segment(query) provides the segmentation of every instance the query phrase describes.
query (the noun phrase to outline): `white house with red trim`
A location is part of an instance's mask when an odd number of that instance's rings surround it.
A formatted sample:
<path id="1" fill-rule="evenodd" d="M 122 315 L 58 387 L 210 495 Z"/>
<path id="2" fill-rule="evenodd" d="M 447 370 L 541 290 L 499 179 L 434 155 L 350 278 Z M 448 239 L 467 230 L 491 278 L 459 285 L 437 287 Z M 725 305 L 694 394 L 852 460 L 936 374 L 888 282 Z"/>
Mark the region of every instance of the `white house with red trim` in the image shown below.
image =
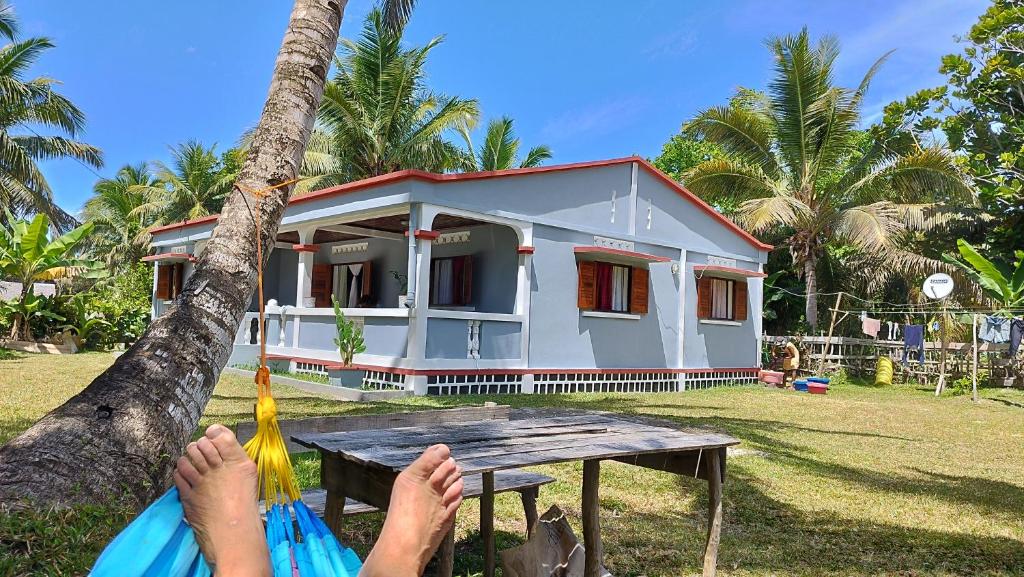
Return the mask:
<path id="1" fill-rule="evenodd" d="M 338 386 L 412 390 L 418 394 L 583 392 L 588 391 L 673 391 L 722 383 L 756 381 L 759 362 L 763 266 L 771 247 L 757 240 L 640 157 L 492 172 L 440 174 L 406 170 L 293 197 L 288 205 L 265 274 L 268 349 L 272 359 L 294 372 L 324 373 Z M 145 258 L 156 265 L 153 317 L 165 312 L 185 284 L 216 223 L 216 216 L 153 229 L 154 254 Z M 367 352 L 355 356 L 353 367 L 343 367 L 334 344 L 335 326 L 331 295 L 343 304 L 345 315 L 362 325 Z M 255 300 L 238 331 L 231 364 L 252 364 L 259 353 Z"/>

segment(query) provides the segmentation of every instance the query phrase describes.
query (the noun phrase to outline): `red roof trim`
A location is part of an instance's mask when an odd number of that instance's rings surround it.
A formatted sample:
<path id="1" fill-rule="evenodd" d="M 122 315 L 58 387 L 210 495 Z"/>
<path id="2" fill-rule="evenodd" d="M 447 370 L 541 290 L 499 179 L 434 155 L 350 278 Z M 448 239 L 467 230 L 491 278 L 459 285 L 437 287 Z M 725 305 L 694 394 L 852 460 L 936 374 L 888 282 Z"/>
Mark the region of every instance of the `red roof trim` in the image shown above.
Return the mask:
<path id="1" fill-rule="evenodd" d="M 635 162 L 687 200 L 740 236 L 750 244 L 760 250 L 771 250 L 773 246 L 760 241 L 714 209 L 680 184 L 663 173 L 646 160 L 638 156 L 536 167 L 466 173 L 442 174 L 432 173 L 419 170 L 403 170 L 336 186 L 291 198 L 289 204 L 298 204 L 336 195 L 349 193 L 371 187 L 413 179 L 435 182 L 473 180 L 509 176 L 517 176 L 625 164 Z M 215 221 L 218 215 L 212 215 L 204 218 L 152 228 L 151 233 L 183 228 Z"/>
<path id="2" fill-rule="evenodd" d="M 293 244 L 291 247 L 293 251 L 300 252 L 316 252 L 320 249 L 318 244 Z"/>
<path id="3" fill-rule="evenodd" d="M 649 262 L 670 262 L 671 258 L 653 255 L 645 253 L 624 250 L 597 246 L 578 246 L 573 249 L 575 254 L 600 254 L 614 256 L 619 256 Z"/>
<path id="4" fill-rule="evenodd" d="M 742 269 L 731 267 L 711 265 L 697 265 L 692 268 L 697 272 L 720 273 L 728 274 L 752 278 L 762 278 L 767 276 L 767 274 L 761 272 Z"/>
<path id="5" fill-rule="evenodd" d="M 159 253 L 142 257 L 141 260 L 145 262 L 151 262 L 165 260 L 187 260 L 191 262 L 195 262 L 196 258 L 195 256 L 187 253 Z"/>
<path id="6" fill-rule="evenodd" d="M 517 254 L 531 255 L 535 253 L 535 246 L 517 246 Z"/>
<path id="7" fill-rule="evenodd" d="M 695 368 L 691 369 L 665 368 L 590 368 L 567 369 L 563 368 L 539 369 L 519 369 L 515 368 L 499 369 L 415 369 L 358 364 L 353 364 L 347 367 L 336 361 L 275 354 L 267 354 L 268 360 L 283 360 L 323 365 L 325 369 L 336 370 L 369 370 L 409 376 L 473 375 L 526 374 L 619 374 L 660 373 L 687 374 L 707 372 L 739 372 L 756 374 L 761 370 L 755 367 L 729 368 Z"/>

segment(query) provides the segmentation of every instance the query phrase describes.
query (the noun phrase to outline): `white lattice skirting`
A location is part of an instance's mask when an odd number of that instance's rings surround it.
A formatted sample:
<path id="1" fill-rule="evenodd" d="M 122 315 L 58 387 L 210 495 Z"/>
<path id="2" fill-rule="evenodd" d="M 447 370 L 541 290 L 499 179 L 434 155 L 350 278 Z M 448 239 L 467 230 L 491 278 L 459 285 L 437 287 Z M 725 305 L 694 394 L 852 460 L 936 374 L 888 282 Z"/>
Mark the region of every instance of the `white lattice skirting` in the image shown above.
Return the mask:
<path id="1" fill-rule="evenodd" d="M 750 384 L 756 384 L 758 381 L 758 369 L 745 369 L 743 370 L 711 370 L 695 372 L 689 372 L 684 375 L 684 390 L 710 388 L 716 386 Z"/>
<path id="2" fill-rule="evenodd" d="M 400 374 L 382 371 L 374 371 L 366 371 L 363 381 L 363 387 L 372 390 L 404 390 L 406 387 L 405 380 L 405 376 Z"/>
<path id="3" fill-rule="evenodd" d="M 427 377 L 427 395 L 487 394 L 517 394 L 522 392 L 522 385 L 523 375 L 517 374 L 481 374 L 477 375 L 433 375 Z"/>
<path id="4" fill-rule="evenodd" d="M 635 393 L 640 392 L 674 392 L 679 390 L 680 375 L 673 372 L 652 372 L 648 373 L 567 373 L 539 374 L 534 377 L 534 392 L 538 394 L 553 394 L 607 392 Z"/>

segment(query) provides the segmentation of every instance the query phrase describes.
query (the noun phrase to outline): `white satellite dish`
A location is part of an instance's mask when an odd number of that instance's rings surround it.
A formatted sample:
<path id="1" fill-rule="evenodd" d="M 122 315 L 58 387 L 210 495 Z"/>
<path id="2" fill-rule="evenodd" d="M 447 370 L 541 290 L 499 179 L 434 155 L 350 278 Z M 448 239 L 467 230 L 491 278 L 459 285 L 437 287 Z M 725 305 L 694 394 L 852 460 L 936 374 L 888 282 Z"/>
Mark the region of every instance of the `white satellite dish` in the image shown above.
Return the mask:
<path id="1" fill-rule="evenodd" d="M 942 273 L 937 273 L 930 276 L 924 281 L 922 289 L 925 295 L 933 299 L 943 299 L 949 296 L 954 288 L 954 281 L 948 274 Z"/>

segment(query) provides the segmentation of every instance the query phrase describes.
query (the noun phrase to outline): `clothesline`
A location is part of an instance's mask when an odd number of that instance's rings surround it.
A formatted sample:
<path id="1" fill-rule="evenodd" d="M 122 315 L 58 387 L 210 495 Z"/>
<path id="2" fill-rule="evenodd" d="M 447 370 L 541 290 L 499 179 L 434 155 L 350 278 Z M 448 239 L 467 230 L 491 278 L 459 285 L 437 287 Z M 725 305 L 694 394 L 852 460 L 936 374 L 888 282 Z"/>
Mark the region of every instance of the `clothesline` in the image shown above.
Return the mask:
<path id="1" fill-rule="evenodd" d="M 1001 312 L 1007 312 L 1013 314 L 1019 314 L 1024 313 L 1024 308 L 1014 308 L 993 310 L 992 308 L 976 309 L 966 309 L 962 308 L 954 309 L 932 308 L 928 309 L 908 310 L 896 310 L 892 309 L 888 310 L 872 309 L 836 309 L 830 308 L 829 311 L 858 315 L 862 312 L 873 314 L 906 315 L 932 315 L 945 313 L 950 314 L 968 314 L 991 315 Z"/>

